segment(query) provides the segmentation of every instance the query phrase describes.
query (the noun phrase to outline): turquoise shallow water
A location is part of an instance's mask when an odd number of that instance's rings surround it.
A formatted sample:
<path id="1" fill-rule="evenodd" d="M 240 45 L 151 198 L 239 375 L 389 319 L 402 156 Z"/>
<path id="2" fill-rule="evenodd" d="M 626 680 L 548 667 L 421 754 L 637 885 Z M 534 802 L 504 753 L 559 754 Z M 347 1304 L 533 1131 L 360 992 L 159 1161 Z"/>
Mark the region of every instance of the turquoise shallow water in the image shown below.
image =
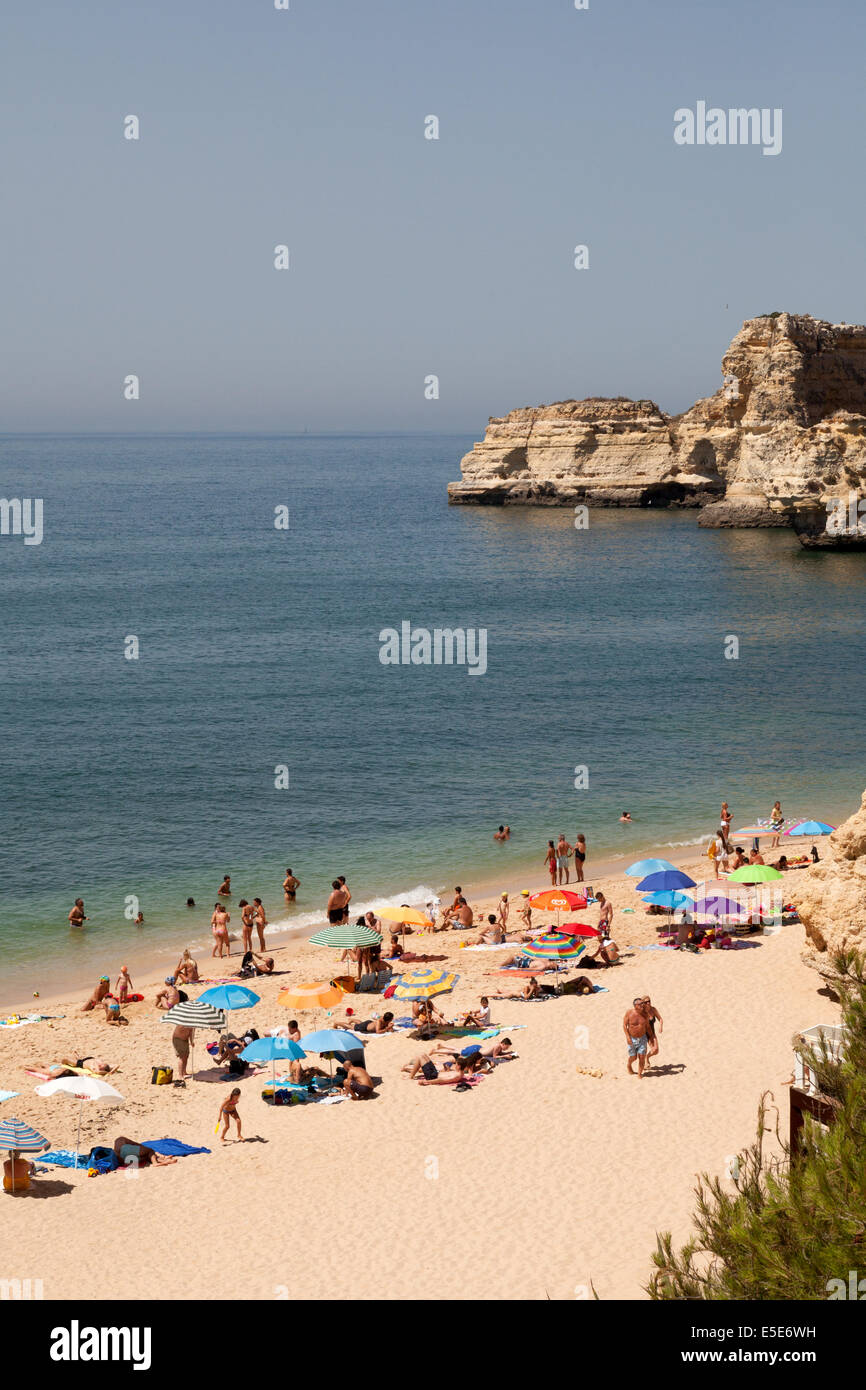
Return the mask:
<path id="1" fill-rule="evenodd" d="M 596 857 L 694 841 L 714 827 L 721 798 L 730 800 L 737 825 L 766 814 L 777 795 L 786 811 L 832 819 L 857 804 L 863 786 L 862 723 L 866 647 L 865 556 L 808 554 L 789 532 L 705 532 L 692 514 L 599 510 L 580 531 L 567 510 L 465 509 L 447 507 L 444 488 L 472 439 L 441 437 L 30 437 L 1 439 L 3 495 L 44 498 L 45 536 L 40 547 L 0 536 L 0 693 L 4 778 L 0 920 L 3 1000 L 117 964 L 125 949 L 174 958 L 185 943 L 206 943 L 215 890 L 227 870 L 239 895 L 260 895 L 281 929 L 318 920 L 330 878 L 345 872 L 358 901 L 423 899 L 426 891 L 541 867 L 546 838 L 583 830 Z M 486 628 L 488 672 L 476 678 L 460 667 L 381 665 L 378 633 L 405 620 L 417 626 Z M 289 865 L 304 884 L 291 916 L 283 909 L 280 882 Z M 85 933 L 69 933 L 65 915 L 78 894 L 92 919 Z M 147 920 L 137 930 L 123 917 L 126 897 L 137 895 Z M 494 846 L 490 833 L 501 820 L 512 825 L 512 842 Z M 724 660 L 725 635 L 740 637 L 740 659 Z M 291 509 L 288 533 L 272 526 L 278 505 Z M 124 639 L 139 637 L 139 660 L 124 659 Z M 578 764 L 589 769 L 589 789 L 573 787 Z M 277 765 L 288 767 L 289 788 L 274 787 Z M 636 821 L 625 833 L 616 820 L 626 806 Z"/>

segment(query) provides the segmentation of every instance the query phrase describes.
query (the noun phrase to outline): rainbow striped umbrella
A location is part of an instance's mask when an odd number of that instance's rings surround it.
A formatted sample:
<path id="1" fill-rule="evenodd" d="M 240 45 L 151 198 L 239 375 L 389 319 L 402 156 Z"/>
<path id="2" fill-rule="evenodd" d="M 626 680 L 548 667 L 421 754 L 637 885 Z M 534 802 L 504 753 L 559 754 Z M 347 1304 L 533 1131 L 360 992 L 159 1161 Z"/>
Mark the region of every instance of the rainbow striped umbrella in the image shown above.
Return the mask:
<path id="1" fill-rule="evenodd" d="M 560 933 L 551 933 L 521 947 L 521 953 L 531 958 L 565 960 L 576 960 L 586 951 L 585 941 L 576 939 L 570 936 L 564 936 Z"/>

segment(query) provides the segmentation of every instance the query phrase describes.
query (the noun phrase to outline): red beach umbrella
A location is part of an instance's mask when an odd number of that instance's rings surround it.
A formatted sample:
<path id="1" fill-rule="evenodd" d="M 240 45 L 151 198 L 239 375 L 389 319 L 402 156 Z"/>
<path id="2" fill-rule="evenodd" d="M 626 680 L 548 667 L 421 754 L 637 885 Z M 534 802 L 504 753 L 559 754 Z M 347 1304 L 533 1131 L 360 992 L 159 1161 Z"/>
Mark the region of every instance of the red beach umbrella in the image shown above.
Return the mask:
<path id="1" fill-rule="evenodd" d="M 586 923 L 574 922 L 562 924 L 558 929 L 562 932 L 577 938 L 598 938 L 602 935 L 599 929 Z"/>

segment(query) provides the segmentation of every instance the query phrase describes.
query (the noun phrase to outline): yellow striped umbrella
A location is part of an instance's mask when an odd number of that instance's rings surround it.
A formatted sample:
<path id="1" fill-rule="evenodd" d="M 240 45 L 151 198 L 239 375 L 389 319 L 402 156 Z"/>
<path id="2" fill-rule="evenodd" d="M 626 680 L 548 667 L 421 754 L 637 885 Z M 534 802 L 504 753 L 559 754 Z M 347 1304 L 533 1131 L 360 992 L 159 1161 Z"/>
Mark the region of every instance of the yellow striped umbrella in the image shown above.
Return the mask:
<path id="1" fill-rule="evenodd" d="M 302 984 L 294 987 L 286 987 L 280 991 L 277 1001 L 281 1005 L 294 1009 L 317 1008 L 332 1008 L 344 999 L 344 993 L 338 986 L 322 982 Z"/>
<path id="2" fill-rule="evenodd" d="M 394 997 L 415 1000 L 426 1000 L 451 991 L 460 977 L 454 973 L 428 967 L 403 974 L 394 991 Z"/>

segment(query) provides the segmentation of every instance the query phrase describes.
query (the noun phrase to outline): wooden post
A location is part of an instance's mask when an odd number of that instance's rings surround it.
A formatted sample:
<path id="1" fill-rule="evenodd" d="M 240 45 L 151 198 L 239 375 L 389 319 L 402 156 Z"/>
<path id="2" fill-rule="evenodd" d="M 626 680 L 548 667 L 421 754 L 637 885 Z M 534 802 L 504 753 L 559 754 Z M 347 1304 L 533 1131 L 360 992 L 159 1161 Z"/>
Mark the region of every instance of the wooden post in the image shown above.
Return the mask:
<path id="1" fill-rule="evenodd" d="M 804 1115 L 808 1114 L 822 1124 L 829 1126 L 835 1121 L 835 1106 L 824 1097 L 812 1095 L 792 1086 L 790 1092 L 790 1117 L 789 1140 L 792 1161 L 804 1152 L 801 1136 L 804 1124 Z"/>

